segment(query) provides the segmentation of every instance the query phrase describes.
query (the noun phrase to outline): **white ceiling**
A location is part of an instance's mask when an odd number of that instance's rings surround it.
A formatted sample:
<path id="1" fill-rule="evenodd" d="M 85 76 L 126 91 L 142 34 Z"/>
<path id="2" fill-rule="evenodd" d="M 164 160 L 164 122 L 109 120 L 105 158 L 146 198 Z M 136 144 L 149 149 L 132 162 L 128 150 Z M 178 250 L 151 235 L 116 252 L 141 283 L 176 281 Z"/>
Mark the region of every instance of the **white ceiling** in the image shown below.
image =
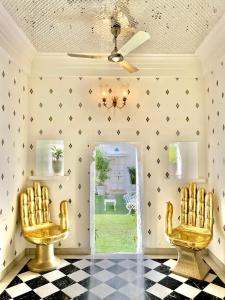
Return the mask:
<path id="1" fill-rule="evenodd" d="M 161 54 L 168 53 L 194 53 L 203 40 L 220 18 L 225 11 L 225 0 L 115 0 L 15 0 L 0 0 L 3 5 L 19 26 L 26 34 L 38 51 L 43 52 L 64 52 L 101 53 L 110 52 L 113 47 L 112 36 L 110 32 L 110 17 L 116 14 L 123 27 L 122 32 L 118 39 L 119 48 L 135 32 L 139 30 L 143 30 L 147 31 L 151 34 L 152 38 L 136 50 L 136 53 L 157 53 Z"/>

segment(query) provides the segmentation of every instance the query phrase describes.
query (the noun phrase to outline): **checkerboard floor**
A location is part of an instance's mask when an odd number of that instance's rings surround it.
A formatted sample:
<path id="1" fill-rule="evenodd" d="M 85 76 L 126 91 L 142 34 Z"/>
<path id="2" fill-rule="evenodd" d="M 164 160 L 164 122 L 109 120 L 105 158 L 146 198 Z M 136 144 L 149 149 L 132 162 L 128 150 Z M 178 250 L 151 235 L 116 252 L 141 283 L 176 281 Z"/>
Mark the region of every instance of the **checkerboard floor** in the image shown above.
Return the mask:
<path id="1" fill-rule="evenodd" d="M 153 300 L 160 299 L 180 299 L 184 300 L 189 299 L 203 300 L 212 299 L 225 299 L 225 285 L 215 273 L 211 269 L 204 281 L 191 280 L 171 273 L 170 268 L 177 262 L 174 260 L 153 260 L 146 258 L 136 259 L 64 259 L 58 269 L 53 271 L 41 274 L 30 272 L 26 266 L 22 268 L 15 278 L 11 282 L 0 296 L 0 300 L 17 299 L 28 299 L 32 300 L 39 299 L 55 299 L 59 300 L 76 299 L 82 299 L 95 300 L 99 299 L 114 300 L 126 300 L 133 299 L 142 300 L 149 299 Z"/>

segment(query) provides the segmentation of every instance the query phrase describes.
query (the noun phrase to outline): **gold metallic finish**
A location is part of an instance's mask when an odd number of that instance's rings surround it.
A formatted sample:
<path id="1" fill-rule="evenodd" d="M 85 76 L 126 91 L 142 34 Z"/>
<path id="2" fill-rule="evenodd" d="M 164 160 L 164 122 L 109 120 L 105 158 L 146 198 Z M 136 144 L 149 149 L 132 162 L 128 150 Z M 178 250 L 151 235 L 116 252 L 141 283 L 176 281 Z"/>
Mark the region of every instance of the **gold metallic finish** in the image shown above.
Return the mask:
<path id="1" fill-rule="evenodd" d="M 210 269 L 202 259 L 201 255 L 201 251 L 207 247 L 213 236 L 213 195 L 211 192 L 206 194 L 205 189 L 201 188 L 197 191 L 197 185 L 192 183 L 188 188 L 182 188 L 181 193 L 181 225 L 175 228 L 172 227 L 173 206 L 171 202 L 167 202 L 166 217 L 166 226 L 165 231 L 170 243 L 176 247 L 178 252 L 178 261 L 175 267 L 171 270 L 172 272 L 183 276 L 195 278 L 202 281 Z"/>
<path id="2" fill-rule="evenodd" d="M 27 188 L 27 193 L 22 193 L 20 196 L 20 207 L 22 230 L 24 237 L 30 242 L 36 245 L 36 253 L 35 258 L 28 263 L 28 268 L 34 272 L 44 272 L 53 270 L 60 264 L 60 259 L 54 256 L 54 248 L 53 243 L 66 238 L 69 232 L 68 217 L 68 202 L 65 200 L 60 203 L 60 225 L 55 224 L 50 221 L 49 199 L 47 186 L 42 188 L 42 190 L 39 182 L 34 182 L 34 188 Z"/>

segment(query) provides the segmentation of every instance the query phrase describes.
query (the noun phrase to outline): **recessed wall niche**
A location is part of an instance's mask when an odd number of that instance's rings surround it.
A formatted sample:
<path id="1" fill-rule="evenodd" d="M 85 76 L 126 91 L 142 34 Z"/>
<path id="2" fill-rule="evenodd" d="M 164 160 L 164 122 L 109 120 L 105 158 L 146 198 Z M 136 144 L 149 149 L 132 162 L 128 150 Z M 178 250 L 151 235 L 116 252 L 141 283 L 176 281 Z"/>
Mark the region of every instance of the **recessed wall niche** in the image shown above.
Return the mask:
<path id="1" fill-rule="evenodd" d="M 36 176 L 48 176 L 59 175 L 63 176 L 64 174 L 64 141 L 60 140 L 37 140 L 36 143 Z"/>
<path id="2" fill-rule="evenodd" d="M 199 171 L 198 150 L 198 143 L 196 142 L 177 142 L 169 144 L 169 168 L 171 177 L 180 180 L 186 180 L 184 181 L 194 180 L 198 179 L 199 175 Z"/>

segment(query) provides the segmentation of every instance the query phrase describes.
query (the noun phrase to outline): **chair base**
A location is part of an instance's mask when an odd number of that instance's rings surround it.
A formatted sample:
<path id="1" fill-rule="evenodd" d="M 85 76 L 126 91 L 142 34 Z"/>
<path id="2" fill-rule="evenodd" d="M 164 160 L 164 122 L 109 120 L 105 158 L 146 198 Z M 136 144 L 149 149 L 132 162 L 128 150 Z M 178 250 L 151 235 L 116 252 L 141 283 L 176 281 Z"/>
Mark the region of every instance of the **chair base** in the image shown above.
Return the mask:
<path id="1" fill-rule="evenodd" d="M 185 277 L 192 278 L 200 280 L 203 280 L 207 274 L 210 269 L 210 268 L 203 260 L 201 255 L 201 251 L 199 251 L 191 249 L 178 246 L 176 246 L 178 253 L 178 259 L 177 263 L 173 269 L 171 269 L 172 272 L 178 275 L 184 276 Z"/>
<path id="2" fill-rule="evenodd" d="M 51 271 L 57 268 L 60 264 L 61 260 L 57 257 L 54 254 L 54 245 L 52 244 L 48 244 L 50 245 L 37 245 L 36 248 L 35 258 L 31 260 L 28 264 L 28 269 L 33 272 L 37 272 L 39 273 Z"/>

